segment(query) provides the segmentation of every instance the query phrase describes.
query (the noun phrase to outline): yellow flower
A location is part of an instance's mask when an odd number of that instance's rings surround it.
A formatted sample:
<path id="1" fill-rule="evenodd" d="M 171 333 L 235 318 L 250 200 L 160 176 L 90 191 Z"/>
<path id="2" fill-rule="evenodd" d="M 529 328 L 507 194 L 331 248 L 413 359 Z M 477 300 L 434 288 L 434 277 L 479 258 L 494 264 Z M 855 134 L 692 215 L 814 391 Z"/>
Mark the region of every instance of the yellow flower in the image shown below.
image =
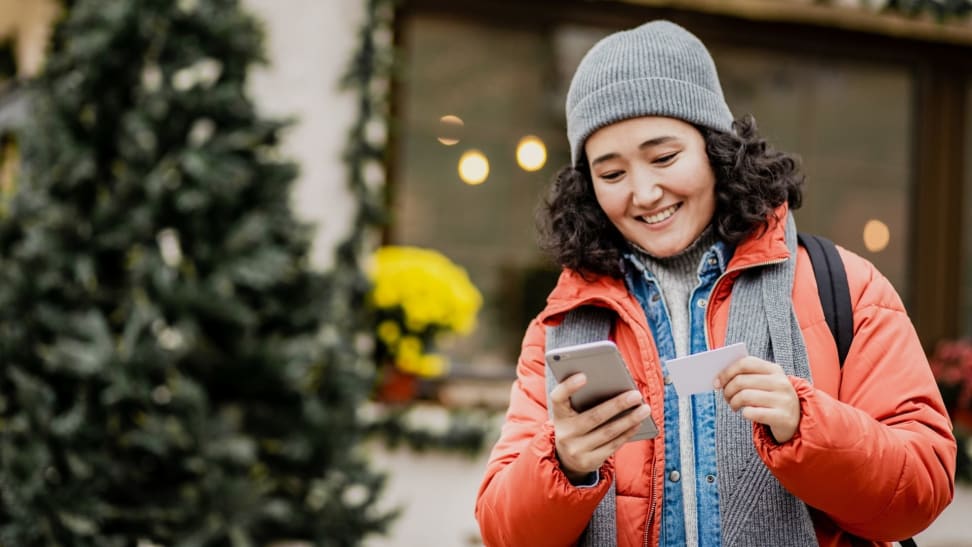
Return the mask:
<path id="1" fill-rule="evenodd" d="M 377 335 L 381 341 L 388 345 L 392 345 L 397 342 L 401 334 L 401 330 L 398 324 L 392 320 L 384 320 L 377 326 Z"/>
<path id="2" fill-rule="evenodd" d="M 389 308 L 393 307 L 399 303 L 399 296 L 396 291 L 396 286 L 391 283 L 384 283 L 376 286 L 372 292 L 372 298 L 375 304 L 379 308 Z"/>
<path id="3" fill-rule="evenodd" d="M 426 354 L 421 357 L 416 374 L 423 377 L 432 378 L 440 376 L 445 373 L 447 366 L 447 361 L 441 355 L 435 354 Z"/>
<path id="4" fill-rule="evenodd" d="M 421 341 L 414 337 L 415 342 L 405 342 L 406 336 L 396 345 L 398 337 L 409 333 L 424 336 L 443 333 L 468 334 L 475 328 L 477 314 L 482 305 L 482 295 L 469 278 L 465 270 L 437 251 L 407 246 L 386 246 L 377 250 L 371 259 L 369 273 L 372 285 L 367 304 L 385 315 L 402 316 L 399 323 L 386 324 L 391 320 L 383 320 L 375 327 L 379 340 L 384 343 L 400 368 L 404 371 L 425 376 L 441 375 L 445 372 L 446 360 L 441 356 L 427 355 L 423 362 Z"/>
<path id="5" fill-rule="evenodd" d="M 417 374 L 420 368 L 422 353 L 422 343 L 417 337 L 411 336 L 403 336 L 397 346 L 395 363 L 403 371 L 412 374 Z"/>

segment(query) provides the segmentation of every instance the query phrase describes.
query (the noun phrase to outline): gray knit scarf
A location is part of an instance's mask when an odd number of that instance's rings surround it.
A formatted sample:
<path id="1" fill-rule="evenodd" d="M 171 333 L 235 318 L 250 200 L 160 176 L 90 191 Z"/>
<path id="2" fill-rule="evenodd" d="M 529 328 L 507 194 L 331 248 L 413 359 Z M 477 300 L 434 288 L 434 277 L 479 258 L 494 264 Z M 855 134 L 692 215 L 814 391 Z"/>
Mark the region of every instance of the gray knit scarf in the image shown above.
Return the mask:
<path id="1" fill-rule="evenodd" d="M 813 524 L 806 505 L 783 488 L 758 456 L 752 441 L 752 424 L 730 408 L 721 396 L 717 396 L 716 443 L 723 547 L 765 546 L 798 547 L 817 545 Z M 785 262 L 747 269 L 736 281 L 733 287 L 726 343 L 745 342 L 750 354 L 779 364 L 788 375 L 811 379 L 806 349 L 792 305 L 791 295 L 793 286 L 797 243 L 796 230 L 792 217 L 787 216 L 785 237 L 791 258 Z M 583 308 L 583 312 L 569 313 L 561 325 L 547 330 L 547 348 L 551 349 L 572 344 L 607 338 L 613 319 L 613 312 L 596 308 Z M 613 546 L 617 545 L 615 487 L 613 483 L 596 509 L 579 544 L 585 547 Z M 547 370 L 547 393 L 556 383 Z"/>

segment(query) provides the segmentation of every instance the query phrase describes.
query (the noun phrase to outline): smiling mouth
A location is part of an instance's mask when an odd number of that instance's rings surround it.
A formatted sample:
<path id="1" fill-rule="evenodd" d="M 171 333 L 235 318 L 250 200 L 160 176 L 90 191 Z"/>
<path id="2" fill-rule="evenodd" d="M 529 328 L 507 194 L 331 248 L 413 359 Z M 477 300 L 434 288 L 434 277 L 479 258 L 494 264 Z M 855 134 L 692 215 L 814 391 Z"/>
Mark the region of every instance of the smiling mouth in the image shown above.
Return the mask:
<path id="1" fill-rule="evenodd" d="M 639 221 L 649 224 L 655 224 L 663 221 L 671 217 L 681 207 L 680 203 L 671 206 L 655 214 L 637 217 Z"/>

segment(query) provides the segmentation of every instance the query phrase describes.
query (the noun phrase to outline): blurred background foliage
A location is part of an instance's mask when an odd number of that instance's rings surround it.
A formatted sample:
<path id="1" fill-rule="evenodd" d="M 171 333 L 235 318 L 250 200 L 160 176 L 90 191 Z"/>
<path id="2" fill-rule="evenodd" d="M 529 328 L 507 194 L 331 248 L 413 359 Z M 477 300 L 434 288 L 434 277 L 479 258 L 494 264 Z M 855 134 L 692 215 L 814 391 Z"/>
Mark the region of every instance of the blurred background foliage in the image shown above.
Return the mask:
<path id="1" fill-rule="evenodd" d="M 44 73 L 30 83 L 31 118 L 20 134 L 21 172 L 0 216 L 0 520 L 0 545 L 128 546 L 142 540 L 169 545 L 262 545 L 280 539 L 301 539 L 319 545 L 351 545 L 386 526 L 393 515 L 374 508 L 384 478 L 371 470 L 358 444 L 368 429 L 358 415 L 374 372 L 355 343 L 364 323 L 357 318 L 368 286 L 354 255 L 360 241 L 345 245 L 334 273 L 317 274 L 308 267 L 309 230 L 292 215 L 288 202 L 297 169 L 276 151 L 283 122 L 261 118 L 244 92 L 248 69 L 262 60 L 261 29 L 233 0 L 147 0 L 140 2 L 75 1 L 57 27 Z M 355 62 L 359 70 L 370 61 L 365 54 Z"/>

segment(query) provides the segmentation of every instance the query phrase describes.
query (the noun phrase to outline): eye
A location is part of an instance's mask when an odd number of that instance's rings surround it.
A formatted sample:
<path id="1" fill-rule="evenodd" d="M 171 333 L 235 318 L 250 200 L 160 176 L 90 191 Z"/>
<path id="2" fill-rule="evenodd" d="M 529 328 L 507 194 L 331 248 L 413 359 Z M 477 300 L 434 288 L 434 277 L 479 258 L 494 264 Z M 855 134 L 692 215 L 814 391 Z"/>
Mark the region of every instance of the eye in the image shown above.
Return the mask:
<path id="1" fill-rule="evenodd" d="M 663 165 L 671 163 L 678 156 L 679 152 L 674 152 L 672 153 L 663 155 L 653 160 L 653 163 L 659 165 Z"/>
<path id="2" fill-rule="evenodd" d="M 624 172 L 619 170 L 617 171 L 611 171 L 597 175 L 601 179 L 610 182 L 618 180 L 623 176 Z"/>

